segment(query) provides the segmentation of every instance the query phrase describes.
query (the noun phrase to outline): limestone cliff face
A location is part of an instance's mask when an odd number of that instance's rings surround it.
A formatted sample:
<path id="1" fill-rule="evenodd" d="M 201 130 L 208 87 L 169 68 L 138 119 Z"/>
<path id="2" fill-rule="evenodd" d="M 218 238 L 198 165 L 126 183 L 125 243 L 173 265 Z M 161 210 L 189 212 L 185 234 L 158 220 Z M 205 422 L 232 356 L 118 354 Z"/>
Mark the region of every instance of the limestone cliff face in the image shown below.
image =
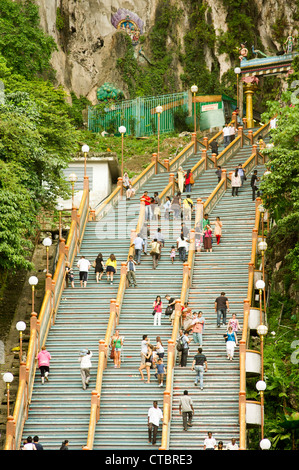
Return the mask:
<path id="1" fill-rule="evenodd" d="M 66 90 L 75 92 L 77 96 L 86 96 L 92 103 L 96 103 L 96 91 L 104 82 L 108 81 L 121 88 L 128 98 L 128 90 L 115 66 L 117 58 L 121 55 L 120 45 L 116 38 L 116 29 L 110 20 L 121 8 L 126 9 L 136 14 L 143 22 L 143 34 L 147 34 L 154 23 L 156 10 L 159 0 L 36 0 L 40 9 L 41 25 L 46 32 L 53 36 L 58 46 L 58 51 L 53 54 L 52 63 L 57 75 L 57 81 L 64 86 Z M 273 32 L 273 25 L 279 24 L 285 38 L 289 34 L 298 35 L 298 27 L 293 19 L 297 9 L 294 0 L 252 0 L 252 4 L 258 13 L 256 20 L 256 33 L 260 38 L 264 51 L 275 53 L 280 47 Z M 227 31 L 227 12 L 224 1 L 219 0 L 204 0 L 207 5 L 208 21 L 212 24 L 217 38 L 221 31 Z M 219 64 L 220 77 L 233 66 L 230 55 L 224 53 L 220 54 L 215 50 L 211 50 L 208 46 L 203 49 L 207 66 L 211 70 L 213 61 L 217 60 Z M 183 46 L 183 37 L 189 25 L 185 0 L 171 0 L 185 12 L 178 28 L 178 35 Z M 178 66 L 178 78 L 182 71 Z"/>

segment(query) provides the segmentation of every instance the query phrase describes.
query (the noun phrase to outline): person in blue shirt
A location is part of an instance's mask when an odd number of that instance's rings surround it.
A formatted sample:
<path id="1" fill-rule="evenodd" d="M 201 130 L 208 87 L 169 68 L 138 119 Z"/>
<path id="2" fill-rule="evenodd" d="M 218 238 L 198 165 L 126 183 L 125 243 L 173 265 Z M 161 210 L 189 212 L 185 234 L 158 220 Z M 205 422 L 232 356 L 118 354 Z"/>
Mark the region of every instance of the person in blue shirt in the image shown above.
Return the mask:
<path id="1" fill-rule="evenodd" d="M 161 358 L 159 359 L 158 360 L 156 366 L 156 370 L 159 386 L 160 387 L 164 386 L 163 385 L 163 382 L 164 376 L 166 373 L 166 369 L 164 364 L 163 363 L 163 359 Z"/>

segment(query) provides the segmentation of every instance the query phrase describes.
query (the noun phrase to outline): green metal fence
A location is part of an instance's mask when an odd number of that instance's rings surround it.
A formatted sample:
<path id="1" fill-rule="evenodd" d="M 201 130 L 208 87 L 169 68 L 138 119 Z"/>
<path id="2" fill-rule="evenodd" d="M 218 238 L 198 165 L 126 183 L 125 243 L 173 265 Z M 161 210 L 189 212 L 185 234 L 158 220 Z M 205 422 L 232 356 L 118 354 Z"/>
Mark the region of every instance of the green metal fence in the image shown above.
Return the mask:
<path id="1" fill-rule="evenodd" d="M 126 135 L 134 135 L 137 137 L 153 135 L 157 133 L 158 125 L 158 116 L 155 110 L 158 105 L 163 107 L 163 111 L 160 115 L 160 134 L 174 131 L 174 111 L 180 107 L 188 111 L 189 107 L 189 94 L 188 91 L 177 93 L 157 96 L 141 97 L 131 100 L 125 100 L 118 104 L 105 109 L 104 115 L 98 111 L 97 106 L 88 108 L 88 127 L 91 132 L 100 132 L 104 131 L 116 134 L 120 125 L 126 126 Z"/>

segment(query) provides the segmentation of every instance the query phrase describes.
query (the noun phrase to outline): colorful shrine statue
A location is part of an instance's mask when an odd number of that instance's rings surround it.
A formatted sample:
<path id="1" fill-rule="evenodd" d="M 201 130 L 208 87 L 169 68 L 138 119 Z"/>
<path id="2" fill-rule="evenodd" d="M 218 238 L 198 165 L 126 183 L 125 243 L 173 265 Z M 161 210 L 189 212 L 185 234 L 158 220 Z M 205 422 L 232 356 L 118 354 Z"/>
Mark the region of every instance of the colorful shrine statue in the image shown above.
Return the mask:
<path id="1" fill-rule="evenodd" d="M 245 60 L 246 60 L 247 54 L 248 56 L 248 49 L 247 49 L 245 44 L 242 43 L 240 49 L 239 47 L 239 52 L 240 56 L 239 57 L 240 61 Z"/>
<path id="2" fill-rule="evenodd" d="M 293 49 L 293 45 L 294 39 L 290 34 L 284 44 L 285 46 L 285 53 L 288 54 L 292 53 Z"/>
<path id="3" fill-rule="evenodd" d="M 119 9 L 116 14 L 112 16 L 111 22 L 115 28 L 126 32 L 130 36 L 133 45 L 137 45 L 139 41 L 140 36 L 143 30 L 143 22 L 136 14 L 125 9 Z"/>

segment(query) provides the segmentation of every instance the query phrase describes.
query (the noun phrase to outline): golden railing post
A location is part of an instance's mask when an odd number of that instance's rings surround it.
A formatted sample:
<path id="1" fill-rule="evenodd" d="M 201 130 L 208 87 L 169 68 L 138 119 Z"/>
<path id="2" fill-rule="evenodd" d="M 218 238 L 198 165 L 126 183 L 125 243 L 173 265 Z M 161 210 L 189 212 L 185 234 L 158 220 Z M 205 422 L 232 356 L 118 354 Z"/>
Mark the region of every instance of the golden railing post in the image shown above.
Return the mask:
<path id="1" fill-rule="evenodd" d="M 240 126 L 238 128 L 238 136 L 240 136 L 241 140 L 240 138 L 241 142 L 240 147 L 243 148 L 243 138 L 244 140 L 243 128 L 244 127 Z"/>
<path id="2" fill-rule="evenodd" d="M 156 163 L 155 164 L 155 175 L 157 175 L 158 171 L 158 157 L 157 153 L 153 153 L 152 156 L 152 162 Z"/>
<path id="3" fill-rule="evenodd" d="M 246 117 L 242 119 L 243 123 L 243 128 L 246 129 L 247 127 L 247 121 Z"/>
<path id="4" fill-rule="evenodd" d="M 166 169 L 169 173 L 170 170 L 169 161 L 169 159 L 164 159 L 164 164 L 166 168 Z"/>
<path id="5" fill-rule="evenodd" d="M 207 151 L 208 149 L 208 137 L 203 137 L 203 144 L 205 147 Z"/>
<path id="6" fill-rule="evenodd" d="M 207 149 L 205 148 L 201 150 L 202 154 L 202 158 L 204 158 L 205 162 L 205 170 L 207 170 Z"/>
<path id="7" fill-rule="evenodd" d="M 253 131 L 252 130 L 248 130 L 248 135 L 251 145 L 253 144 Z"/>
<path id="8" fill-rule="evenodd" d="M 257 167 L 258 163 L 258 157 L 257 144 L 253 144 L 252 147 L 253 154 L 255 155 L 255 164 Z"/>
<path id="9" fill-rule="evenodd" d="M 221 179 L 224 179 L 225 181 L 225 191 L 227 188 L 227 171 L 226 169 L 222 169 L 221 172 Z"/>
<path id="10" fill-rule="evenodd" d="M 122 177 L 118 177 L 117 182 L 117 187 L 120 187 L 120 194 L 122 198 L 123 195 L 123 182 Z"/>
<path id="11" fill-rule="evenodd" d="M 214 163 L 214 168 L 217 168 L 217 154 L 213 153 L 212 154 L 212 159 Z"/>

